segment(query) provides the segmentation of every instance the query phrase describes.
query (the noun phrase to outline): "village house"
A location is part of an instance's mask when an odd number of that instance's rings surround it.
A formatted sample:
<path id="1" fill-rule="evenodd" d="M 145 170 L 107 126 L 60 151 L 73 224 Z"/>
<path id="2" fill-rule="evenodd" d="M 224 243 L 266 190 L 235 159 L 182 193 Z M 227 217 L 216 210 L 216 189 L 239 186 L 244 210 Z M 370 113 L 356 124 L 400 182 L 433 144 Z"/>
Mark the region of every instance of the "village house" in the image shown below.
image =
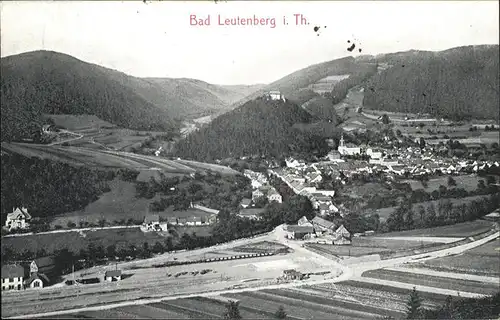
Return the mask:
<path id="1" fill-rule="evenodd" d="M 332 150 L 326 156 L 329 161 L 341 162 L 345 161 L 341 159 L 341 155 L 338 151 L 334 150 Z"/>
<path id="2" fill-rule="evenodd" d="M 325 216 L 333 213 L 337 213 L 339 211 L 337 207 L 331 202 L 327 203 L 320 203 L 319 206 L 318 210 L 321 216 Z"/>
<path id="3" fill-rule="evenodd" d="M 333 244 L 336 245 L 350 245 L 351 243 L 351 235 L 349 231 L 343 226 L 345 225 L 341 225 L 335 232 L 333 236 L 334 236 Z"/>
<path id="4" fill-rule="evenodd" d="M 177 220 L 177 224 L 180 226 L 186 226 L 188 221 L 188 219 L 186 218 L 178 218 Z"/>
<path id="5" fill-rule="evenodd" d="M 269 203 L 270 202 L 275 202 L 282 203 L 282 197 L 274 188 L 270 190 L 267 195 Z"/>
<path id="6" fill-rule="evenodd" d="M 259 198 L 266 196 L 269 202 L 274 201 L 281 203 L 282 202 L 282 198 L 280 194 L 275 190 L 275 188 L 269 185 L 265 185 L 254 191 L 252 193 L 252 199 L 255 203 Z"/>
<path id="7" fill-rule="evenodd" d="M 264 210 L 263 208 L 249 208 L 247 209 L 243 209 L 239 211 L 238 216 L 243 218 L 247 218 L 251 220 L 257 220 L 261 218 L 260 214 L 265 211 Z"/>
<path id="8" fill-rule="evenodd" d="M 369 147 L 366 151 L 366 154 L 372 159 L 381 159 L 383 154 L 382 153 L 382 152 L 376 149 L 370 148 Z"/>
<path id="9" fill-rule="evenodd" d="M 2 291 L 7 290 L 19 290 L 23 289 L 23 280 L 25 276 L 25 269 L 21 266 L 17 264 L 6 265 L 2 266 L 1 272 L 2 282 Z"/>
<path id="10" fill-rule="evenodd" d="M 104 280 L 109 282 L 118 281 L 122 280 L 122 274 L 121 270 L 109 270 L 105 272 Z"/>
<path id="11" fill-rule="evenodd" d="M 307 226 L 311 227 L 314 225 L 304 216 L 298 220 L 297 225 L 300 226 Z"/>
<path id="12" fill-rule="evenodd" d="M 319 173 L 311 173 L 307 175 L 306 176 L 306 180 L 310 183 L 318 183 L 322 181 L 322 175 Z"/>
<path id="13" fill-rule="evenodd" d="M 27 229 L 29 226 L 29 221 L 31 220 L 31 216 L 26 208 L 22 207 L 21 209 L 19 208 L 13 208 L 13 212 L 7 214 L 6 220 L 5 227 L 10 231 L 17 229 Z"/>
<path id="14" fill-rule="evenodd" d="M 301 272 L 299 272 L 293 269 L 288 269 L 283 271 L 283 279 L 288 280 L 301 280 L 305 277 L 304 276 Z"/>
<path id="15" fill-rule="evenodd" d="M 345 145 L 344 140 L 343 133 L 340 140 L 340 144 L 338 148 L 338 152 L 342 155 L 353 155 L 360 154 L 361 152 L 361 148 L 354 145 L 353 144 Z"/>
<path id="16" fill-rule="evenodd" d="M 144 221 L 141 227 L 142 231 L 146 232 L 151 231 L 162 231 L 162 228 L 160 222 L 159 215 L 157 214 L 149 214 L 145 216 Z"/>
<path id="17" fill-rule="evenodd" d="M 335 224 L 332 222 L 324 219 L 318 216 L 317 216 L 311 221 L 316 233 L 316 234 L 320 235 L 321 234 L 334 234 L 335 230 Z"/>
<path id="18" fill-rule="evenodd" d="M 289 168 L 294 168 L 303 167 L 305 164 L 303 162 L 299 162 L 298 160 L 292 158 L 288 158 L 286 159 L 285 160 L 286 166 Z"/>
<path id="19" fill-rule="evenodd" d="M 177 217 L 167 217 L 167 225 L 176 225 L 178 224 Z"/>
<path id="20" fill-rule="evenodd" d="M 55 263 L 54 258 L 51 256 L 44 257 L 38 258 L 32 261 L 29 267 L 29 278 L 25 280 L 24 284 L 25 288 L 42 288 L 47 286 L 51 284 L 50 278 L 54 277 Z"/>
<path id="21" fill-rule="evenodd" d="M 256 202 L 259 198 L 264 197 L 264 192 L 259 188 L 260 189 L 253 190 L 252 193 L 252 201 Z"/>
<path id="22" fill-rule="evenodd" d="M 288 239 L 292 239 L 297 240 L 307 239 L 313 237 L 314 232 L 314 228 L 310 226 L 309 226 L 288 225 L 286 228 L 287 236 Z"/>
<path id="23" fill-rule="evenodd" d="M 242 208 L 246 208 L 251 204 L 252 200 L 247 198 L 243 198 L 241 202 L 240 203 L 240 207 Z"/>

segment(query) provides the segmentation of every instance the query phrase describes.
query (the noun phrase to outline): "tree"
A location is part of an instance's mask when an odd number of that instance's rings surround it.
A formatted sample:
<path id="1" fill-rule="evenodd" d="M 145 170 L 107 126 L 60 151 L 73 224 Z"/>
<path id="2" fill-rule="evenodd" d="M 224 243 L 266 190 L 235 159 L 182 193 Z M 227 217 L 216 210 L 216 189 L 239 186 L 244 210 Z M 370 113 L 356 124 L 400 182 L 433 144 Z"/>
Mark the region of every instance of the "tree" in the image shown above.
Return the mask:
<path id="1" fill-rule="evenodd" d="M 71 229 L 76 227 L 76 224 L 72 221 L 68 221 L 67 226 L 67 227 Z"/>
<path id="2" fill-rule="evenodd" d="M 414 229 L 415 225 L 414 219 L 414 215 L 413 210 L 408 210 L 405 217 L 405 229 L 411 230 Z"/>
<path id="3" fill-rule="evenodd" d="M 487 185 L 492 185 L 496 183 L 495 177 L 491 175 L 490 174 L 487 178 Z"/>
<path id="4" fill-rule="evenodd" d="M 242 318 L 239 311 L 239 301 L 229 301 L 229 302 L 226 306 L 226 311 L 224 315 L 224 319 L 231 320 L 238 320 L 242 319 Z"/>
<path id="5" fill-rule="evenodd" d="M 485 181 L 483 180 L 479 180 L 477 186 L 478 189 L 480 190 L 484 190 L 486 188 L 485 183 Z"/>
<path id="6" fill-rule="evenodd" d="M 116 255 L 116 246 L 114 245 L 109 245 L 106 249 L 106 256 L 110 259 L 114 259 Z"/>
<path id="7" fill-rule="evenodd" d="M 425 140 L 421 137 L 419 141 L 419 144 L 420 148 L 425 148 L 426 144 Z"/>
<path id="8" fill-rule="evenodd" d="M 280 319 L 286 319 L 287 314 L 286 313 L 283 306 L 279 306 L 278 310 L 276 311 L 274 315 L 275 315 L 275 318 Z"/>
<path id="9" fill-rule="evenodd" d="M 448 176 L 448 180 L 447 181 L 448 187 L 451 187 L 456 186 L 456 182 L 453 178 L 452 176 Z"/>
<path id="10" fill-rule="evenodd" d="M 384 114 L 382 117 L 382 123 L 385 124 L 389 124 L 390 122 L 390 120 L 387 114 Z"/>
<path id="11" fill-rule="evenodd" d="M 390 231 L 399 231 L 404 230 L 405 224 L 405 220 L 404 218 L 406 213 L 408 209 L 405 203 L 401 203 L 399 207 L 394 211 L 391 213 L 387 220 L 387 224 Z"/>
<path id="12" fill-rule="evenodd" d="M 407 304 L 407 319 L 418 319 L 420 315 L 421 311 L 421 303 L 422 301 L 415 287 L 414 287 L 412 291 L 409 296 L 409 298 Z"/>
<path id="13" fill-rule="evenodd" d="M 436 221 L 436 211 L 433 203 L 431 203 L 427 208 L 427 213 L 425 221 L 427 227 L 433 227 Z"/>

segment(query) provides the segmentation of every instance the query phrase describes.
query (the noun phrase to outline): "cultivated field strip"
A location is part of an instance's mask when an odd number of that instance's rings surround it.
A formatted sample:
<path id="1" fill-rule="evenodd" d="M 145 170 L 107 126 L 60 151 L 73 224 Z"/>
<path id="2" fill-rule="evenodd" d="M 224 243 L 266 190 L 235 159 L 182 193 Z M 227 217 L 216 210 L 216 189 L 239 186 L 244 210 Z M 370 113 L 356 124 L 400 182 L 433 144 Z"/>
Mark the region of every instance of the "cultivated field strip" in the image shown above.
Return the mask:
<path id="1" fill-rule="evenodd" d="M 276 296 L 283 300 L 287 300 L 291 303 L 303 304 L 305 308 L 309 305 L 313 305 L 317 308 L 323 308 L 323 310 L 341 316 L 351 317 L 372 319 L 376 317 L 389 315 L 396 316 L 400 316 L 399 313 L 387 310 L 383 308 L 369 306 L 365 306 L 355 302 L 347 301 L 342 299 L 326 298 L 316 295 L 307 294 L 298 290 L 279 289 L 281 290 L 272 289 L 270 290 L 264 290 L 255 293 L 259 295 L 273 300 Z"/>
<path id="2" fill-rule="evenodd" d="M 188 316 L 183 314 L 161 308 L 158 308 L 152 305 L 134 305 L 130 306 L 127 306 L 119 308 L 117 310 L 126 312 L 130 314 L 134 314 L 140 316 L 141 318 L 160 319 L 166 319 L 170 318 L 179 319 L 185 319 L 189 318 Z"/>
<path id="3" fill-rule="evenodd" d="M 139 319 L 144 318 L 137 315 L 126 312 L 116 309 L 105 309 L 107 310 L 90 311 L 86 311 L 75 314 L 78 316 L 83 316 L 91 318 L 102 319 Z"/>
<path id="4" fill-rule="evenodd" d="M 333 314 L 324 312 L 317 310 L 304 308 L 304 307 L 293 304 L 287 304 L 285 301 L 279 302 L 252 296 L 247 293 L 249 292 L 242 292 L 244 293 L 230 294 L 225 294 L 224 296 L 229 298 L 233 298 L 239 301 L 241 306 L 247 308 L 256 309 L 267 312 L 269 314 L 273 314 L 278 310 L 279 306 L 284 306 L 286 313 L 289 315 L 290 319 L 332 319 Z M 352 319 L 356 319 L 354 316 Z"/>
<path id="5" fill-rule="evenodd" d="M 383 310 L 390 310 L 402 312 L 406 312 L 406 307 L 408 296 L 408 294 L 400 294 L 378 290 L 357 287 L 352 285 L 344 285 L 342 282 L 337 284 L 323 284 L 305 287 L 301 290 L 333 299 L 337 299 L 357 302 L 367 306 L 372 306 L 377 307 L 384 306 Z M 424 300 L 422 303 L 423 306 L 429 308 L 433 308 L 441 305 L 431 300 Z"/>
<path id="6" fill-rule="evenodd" d="M 500 288 L 500 284 L 495 284 L 469 280 L 457 279 L 434 276 L 424 276 L 408 272 L 381 269 L 377 270 L 373 270 L 363 273 L 363 277 L 400 282 L 436 288 L 483 294 L 495 294 Z"/>

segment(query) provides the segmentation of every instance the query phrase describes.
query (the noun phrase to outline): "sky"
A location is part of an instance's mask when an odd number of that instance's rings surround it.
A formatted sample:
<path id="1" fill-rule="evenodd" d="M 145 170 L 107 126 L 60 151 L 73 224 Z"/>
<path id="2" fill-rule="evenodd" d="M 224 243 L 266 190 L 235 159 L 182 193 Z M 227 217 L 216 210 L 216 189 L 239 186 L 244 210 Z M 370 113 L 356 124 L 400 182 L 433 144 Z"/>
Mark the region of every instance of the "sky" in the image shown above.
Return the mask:
<path id="1" fill-rule="evenodd" d="M 244 84 L 269 83 L 310 65 L 351 55 L 388 53 L 415 49 L 436 51 L 464 45 L 499 44 L 499 5 L 498 1 L 325 1 L 231 1 L 156 1 L 144 3 L 137 1 L 1 1 L 0 21 L 1 25 L 1 57 L 37 50 L 50 50 L 65 53 L 84 61 L 97 64 L 139 77 L 195 78 L 216 84 Z M 222 23 L 228 18 L 275 18 L 276 25 L 219 25 L 219 14 Z M 210 25 L 191 25 L 191 15 L 204 20 L 210 15 Z M 296 25 L 294 14 L 302 14 L 308 23 Z M 346 49 L 352 42 L 357 46 L 351 53 Z M 313 27 L 320 27 L 317 33 Z"/>

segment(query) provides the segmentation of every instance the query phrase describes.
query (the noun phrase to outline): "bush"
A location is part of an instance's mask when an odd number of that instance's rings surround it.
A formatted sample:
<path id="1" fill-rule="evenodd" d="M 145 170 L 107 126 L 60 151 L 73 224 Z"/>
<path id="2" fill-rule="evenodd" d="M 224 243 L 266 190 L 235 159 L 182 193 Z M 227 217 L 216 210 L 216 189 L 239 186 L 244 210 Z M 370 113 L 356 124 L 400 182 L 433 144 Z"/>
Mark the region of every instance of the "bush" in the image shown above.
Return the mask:
<path id="1" fill-rule="evenodd" d="M 72 229 L 76 227 L 76 224 L 74 222 L 70 221 L 68 221 L 67 226 L 68 228 Z"/>
<path id="2" fill-rule="evenodd" d="M 56 225 L 53 227 L 57 230 L 59 230 L 63 228 L 61 225 Z"/>

